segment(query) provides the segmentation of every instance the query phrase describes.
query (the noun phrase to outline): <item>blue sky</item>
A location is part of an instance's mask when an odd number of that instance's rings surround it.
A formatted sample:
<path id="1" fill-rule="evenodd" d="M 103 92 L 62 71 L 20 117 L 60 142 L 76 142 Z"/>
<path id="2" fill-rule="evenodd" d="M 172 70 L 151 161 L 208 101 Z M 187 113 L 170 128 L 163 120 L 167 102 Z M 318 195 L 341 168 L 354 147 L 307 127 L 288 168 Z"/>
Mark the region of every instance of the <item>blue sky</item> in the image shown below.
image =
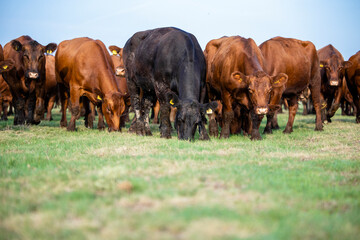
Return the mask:
<path id="1" fill-rule="evenodd" d="M 312 41 L 318 49 L 331 43 L 341 52 L 346 60 L 360 49 L 360 33 L 359 29 L 360 17 L 360 0 L 303 0 L 299 1 L 283 0 L 250 0 L 246 1 L 240 0 L 180 0 L 147 0 L 143 1 L 137 0 L 118 1 L 112 0 L 74 0 L 56 1 L 48 0 L 8 1 L 0 0 L 2 13 L 0 17 L 2 25 L 0 37 L 0 44 L 4 45 L 13 39 L 23 35 L 29 35 L 34 39 L 44 45 L 50 42 L 58 43 L 64 40 L 85 36 L 101 40 L 107 45 L 118 45 L 122 48 L 125 43 L 135 32 L 159 27 L 172 26 L 177 27 L 194 34 L 204 49 L 207 42 L 225 35 L 229 36 L 236 35 L 253 38 L 258 45 L 270 38 L 277 36 L 289 37 Z"/>

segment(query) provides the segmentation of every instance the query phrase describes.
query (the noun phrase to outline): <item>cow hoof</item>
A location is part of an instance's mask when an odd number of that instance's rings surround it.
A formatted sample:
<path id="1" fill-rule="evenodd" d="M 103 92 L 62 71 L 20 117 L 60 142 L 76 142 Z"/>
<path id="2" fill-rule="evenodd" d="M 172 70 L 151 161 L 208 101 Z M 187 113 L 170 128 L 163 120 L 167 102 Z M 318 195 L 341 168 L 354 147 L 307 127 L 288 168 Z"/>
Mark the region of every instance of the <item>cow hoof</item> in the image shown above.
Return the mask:
<path id="1" fill-rule="evenodd" d="M 221 134 L 220 137 L 220 139 L 228 139 L 229 138 L 229 134 Z"/>
<path id="2" fill-rule="evenodd" d="M 259 134 L 259 136 L 251 136 L 251 138 L 249 138 L 253 141 L 260 140 L 262 140 L 262 138 Z"/>
<path id="3" fill-rule="evenodd" d="M 209 135 L 207 134 L 201 134 L 203 135 L 199 136 L 199 140 L 209 141 L 210 139 Z"/>
<path id="4" fill-rule="evenodd" d="M 148 136 L 152 136 L 152 132 L 151 131 L 147 129 L 145 132 L 145 135 Z"/>
<path id="5" fill-rule="evenodd" d="M 159 137 L 167 139 L 171 139 L 171 134 L 161 134 L 161 136 Z"/>
<path id="6" fill-rule="evenodd" d="M 359 117 L 357 118 L 356 119 L 356 123 L 360 123 L 360 117 Z"/>
<path id="7" fill-rule="evenodd" d="M 315 127 L 315 131 L 323 131 L 323 126 L 321 125 L 322 126 L 317 126 Z"/>
<path id="8" fill-rule="evenodd" d="M 60 122 L 60 127 L 67 127 L 67 122 L 65 120 L 64 122 Z"/>
<path id="9" fill-rule="evenodd" d="M 272 134 L 272 129 L 270 128 L 265 128 L 263 133 L 266 134 Z"/>
<path id="10" fill-rule="evenodd" d="M 274 126 L 272 126 L 272 129 L 276 130 L 280 129 L 279 125 L 277 124 Z"/>
<path id="11" fill-rule="evenodd" d="M 291 129 L 286 129 L 282 132 L 285 134 L 290 134 L 294 131 Z"/>

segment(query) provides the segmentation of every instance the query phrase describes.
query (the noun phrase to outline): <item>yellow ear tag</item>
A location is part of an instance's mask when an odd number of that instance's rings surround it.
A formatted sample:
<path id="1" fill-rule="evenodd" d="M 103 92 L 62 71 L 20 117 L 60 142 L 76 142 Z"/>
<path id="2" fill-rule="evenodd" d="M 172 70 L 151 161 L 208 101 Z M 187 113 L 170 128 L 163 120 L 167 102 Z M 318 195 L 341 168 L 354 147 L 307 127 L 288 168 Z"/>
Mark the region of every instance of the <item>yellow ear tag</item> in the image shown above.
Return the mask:
<path id="1" fill-rule="evenodd" d="M 117 51 L 115 50 L 112 51 L 113 55 L 117 55 Z"/>
<path id="2" fill-rule="evenodd" d="M 273 83 L 276 84 L 277 84 L 281 81 L 278 80 Z"/>
<path id="3" fill-rule="evenodd" d="M 170 102 L 171 105 L 174 105 L 173 99 L 171 99 Z"/>
<path id="4" fill-rule="evenodd" d="M 206 113 L 208 114 L 212 114 L 213 112 L 211 108 L 210 108 L 208 109 L 207 109 Z"/>
<path id="5" fill-rule="evenodd" d="M 323 64 L 320 64 L 321 69 L 323 66 L 324 68 Z"/>
<path id="6" fill-rule="evenodd" d="M 6 70 L 8 67 L 7 65 L 4 65 L 3 68 L 4 69 Z"/>
<path id="7" fill-rule="evenodd" d="M 102 99 L 98 94 L 97 99 L 101 101 Z"/>

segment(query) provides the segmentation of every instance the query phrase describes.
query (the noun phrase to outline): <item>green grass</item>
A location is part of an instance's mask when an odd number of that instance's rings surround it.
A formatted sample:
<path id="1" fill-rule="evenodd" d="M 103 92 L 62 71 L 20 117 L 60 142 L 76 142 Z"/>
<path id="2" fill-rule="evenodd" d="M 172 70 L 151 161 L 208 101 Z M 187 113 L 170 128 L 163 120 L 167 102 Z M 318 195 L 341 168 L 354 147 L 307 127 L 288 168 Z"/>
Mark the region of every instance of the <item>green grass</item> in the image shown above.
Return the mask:
<path id="1" fill-rule="evenodd" d="M 209 142 L 198 141 L 194 143 L 178 141 L 175 134 L 171 140 L 160 139 L 158 125 L 151 125 L 154 137 L 140 137 L 127 132 L 129 125 L 120 133 L 99 132 L 95 129 L 85 129 L 83 120 L 77 121 L 77 132 L 69 132 L 59 127 L 60 116 L 57 109 L 53 109 L 55 121 L 43 122 L 38 126 L 17 127 L 12 125 L 13 118 L 0 124 L 0 239 L 227 239 L 359 239 L 360 233 L 360 124 L 355 124 L 355 117 L 335 115 L 331 124 L 325 125 L 323 132 L 315 132 L 314 115 L 300 116 L 301 109 L 295 119 L 293 134 L 285 135 L 280 130 L 271 135 L 263 135 L 263 141 L 251 141 L 245 136 L 232 136 L 226 140 L 213 139 Z M 279 127 L 284 130 L 288 114 L 279 114 Z M 259 131 L 263 131 L 265 120 Z"/>

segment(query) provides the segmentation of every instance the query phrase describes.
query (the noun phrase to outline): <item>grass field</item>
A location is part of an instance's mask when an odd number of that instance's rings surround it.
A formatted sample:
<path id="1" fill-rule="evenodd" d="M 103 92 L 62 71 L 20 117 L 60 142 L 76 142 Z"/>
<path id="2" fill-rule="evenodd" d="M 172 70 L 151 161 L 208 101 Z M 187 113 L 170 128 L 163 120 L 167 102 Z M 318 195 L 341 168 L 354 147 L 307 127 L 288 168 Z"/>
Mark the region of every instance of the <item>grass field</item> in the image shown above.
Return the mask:
<path id="1" fill-rule="evenodd" d="M 158 125 L 151 125 L 154 137 L 141 137 L 127 133 L 129 125 L 120 133 L 110 133 L 87 129 L 83 125 L 83 120 L 77 121 L 77 132 L 69 132 L 59 127 L 59 109 L 53 109 L 55 121 L 43 122 L 38 126 L 16 127 L 12 125 L 13 118 L 0 123 L 0 239 L 227 239 L 360 239 L 360 124 L 355 124 L 355 117 L 335 116 L 332 123 L 325 125 L 323 132 L 315 132 L 314 116 L 300 116 L 301 109 L 295 119 L 293 134 L 285 135 L 280 130 L 271 135 L 263 136 L 263 141 L 252 141 L 242 136 L 232 136 L 227 140 L 213 139 L 209 142 L 197 141 L 193 143 L 177 140 L 176 135 L 170 140 L 160 139 Z M 280 114 L 279 125 L 284 130 L 288 114 Z M 264 128 L 264 120 L 260 132 Z"/>

